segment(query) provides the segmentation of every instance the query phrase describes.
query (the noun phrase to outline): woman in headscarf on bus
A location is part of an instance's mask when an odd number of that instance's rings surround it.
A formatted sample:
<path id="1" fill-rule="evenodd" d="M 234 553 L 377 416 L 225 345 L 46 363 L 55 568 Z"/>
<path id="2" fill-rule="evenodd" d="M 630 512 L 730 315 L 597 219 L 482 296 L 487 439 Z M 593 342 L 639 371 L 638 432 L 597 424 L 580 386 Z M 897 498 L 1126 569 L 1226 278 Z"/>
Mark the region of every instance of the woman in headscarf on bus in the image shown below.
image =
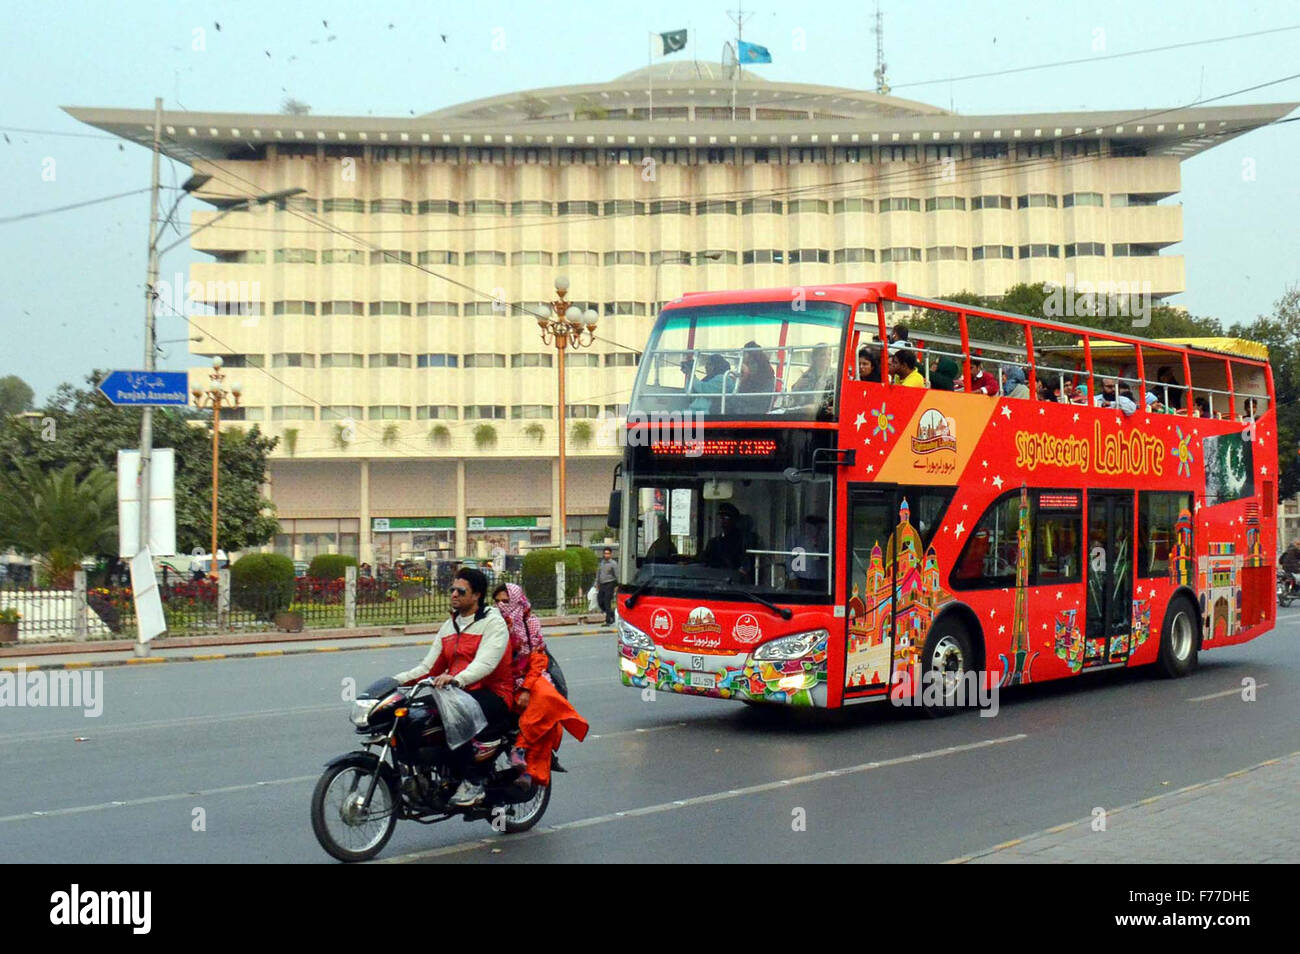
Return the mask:
<path id="1" fill-rule="evenodd" d="M 549 785 L 552 755 L 559 748 L 563 729 L 582 742 L 590 726 L 556 688 L 547 672 L 550 662 L 542 635 L 540 620 L 531 611 L 531 605 L 522 587 L 515 584 L 500 584 L 493 590 L 493 598 L 511 633 L 515 687 L 515 710 L 518 715 L 519 734 L 511 754 L 511 764 L 521 767 L 540 785 Z"/>
<path id="2" fill-rule="evenodd" d="M 737 394 L 752 394 L 752 397 L 738 397 L 728 403 L 730 407 L 734 404 L 736 413 L 751 414 L 762 414 L 770 410 L 775 394 L 776 374 L 764 350 L 755 341 L 750 341 L 745 344 L 742 357 L 739 381 L 736 390 Z"/>
<path id="3" fill-rule="evenodd" d="M 952 358 L 944 356 L 938 360 L 930 376 L 930 388 L 945 391 L 953 391 L 961 372 L 956 362 Z"/>

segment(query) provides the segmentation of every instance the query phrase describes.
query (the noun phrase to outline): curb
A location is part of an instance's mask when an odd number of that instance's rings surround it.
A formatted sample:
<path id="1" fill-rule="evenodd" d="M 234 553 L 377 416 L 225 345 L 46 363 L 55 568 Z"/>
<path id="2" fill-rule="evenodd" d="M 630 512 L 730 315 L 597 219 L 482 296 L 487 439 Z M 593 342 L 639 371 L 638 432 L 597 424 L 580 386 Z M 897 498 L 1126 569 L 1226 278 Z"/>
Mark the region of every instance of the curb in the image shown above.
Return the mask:
<path id="1" fill-rule="evenodd" d="M 1276 765 L 1285 760 L 1300 757 L 1300 751 L 1267 760 L 1216 778 L 1190 784 L 1174 791 L 1145 798 L 1107 811 L 1108 817 L 1152 804 L 1196 790 L 1218 785 L 1260 769 Z M 1088 817 L 1060 824 L 1015 838 L 983 850 L 947 860 L 943 864 L 966 864 L 976 859 L 989 856 L 1037 838 L 1063 832 L 1080 825 L 1089 825 L 1093 819 Z"/>
<path id="2" fill-rule="evenodd" d="M 124 659 L 97 661 L 82 660 L 63 663 L 49 663 L 30 665 L 22 663 L 0 665 L 0 672 L 28 672 L 85 669 L 96 669 L 171 663 L 219 661 L 224 660 L 270 658 L 310 654 L 400 648 L 414 644 L 405 643 L 379 642 L 350 646 L 334 646 L 246 651 L 242 652 L 200 653 L 191 655 L 130 657 Z M 563 634 L 553 634 L 552 638 L 561 639 L 569 636 L 610 635 L 601 629 L 593 629 Z"/>

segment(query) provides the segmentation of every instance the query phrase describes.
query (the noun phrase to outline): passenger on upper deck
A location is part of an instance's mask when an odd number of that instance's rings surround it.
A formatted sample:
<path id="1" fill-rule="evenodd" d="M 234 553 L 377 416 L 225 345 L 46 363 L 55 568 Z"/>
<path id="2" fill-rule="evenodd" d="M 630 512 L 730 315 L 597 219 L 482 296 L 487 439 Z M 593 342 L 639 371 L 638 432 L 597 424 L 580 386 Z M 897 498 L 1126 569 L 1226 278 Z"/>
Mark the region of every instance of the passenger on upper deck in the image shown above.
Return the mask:
<path id="1" fill-rule="evenodd" d="M 953 391 L 960 373 L 957 363 L 952 359 L 945 356 L 937 361 L 930 377 L 930 388 L 938 390 Z"/>
<path id="2" fill-rule="evenodd" d="M 830 359 L 831 354 L 829 345 L 824 343 L 814 346 L 811 352 L 809 368 L 797 379 L 786 400 L 786 407 L 806 407 L 820 404 L 828 391 L 833 387 L 833 372 Z"/>
<path id="3" fill-rule="evenodd" d="M 1002 387 L 1003 396 L 1014 398 L 1028 398 L 1030 394 L 1024 369 L 1012 365 L 1006 370 Z"/>
<path id="4" fill-rule="evenodd" d="M 1118 409 L 1125 415 L 1132 415 L 1137 409 L 1136 403 L 1129 397 L 1119 391 L 1116 379 L 1112 377 L 1105 377 L 1102 382 L 1102 393 L 1097 395 L 1094 402 L 1095 406 Z"/>
<path id="5" fill-rule="evenodd" d="M 1155 391 L 1162 404 L 1180 409 L 1184 404 L 1184 390 L 1179 386 L 1171 368 L 1165 365 L 1157 371 L 1157 387 Z"/>
<path id="6" fill-rule="evenodd" d="M 903 348 L 891 354 L 891 369 L 896 383 L 906 387 L 925 387 L 924 378 L 917 369 L 917 362 L 914 352 L 908 348 Z"/>
<path id="7" fill-rule="evenodd" d="M 716 395 L 724 393 L 724 386 L 727 393 L 733 393 L 736 388 L 736 379 L 730 376 L 731 365 L 720 353 L 710 353 L 704 360 L 705 377 L 697 382 L 692 382 L 689 378 L 692 373 L 690 359 L 682 363 L 683 370 L 688 376 L 688 392 L 704 395 L 712 394 Z M 698 397 L 690 405 L 692 410 L 706 411 L 714 409 L 712 400 L 705 397 Z"/>
<path id="8" fill-rule="evenodd" d="M 736 413 L 757 415 L 767 413 L 771 408 L 775 392 L 776 377 L 770 361 L 765 353 L 755 341 L 745 343 L 739 380 L 735 390 L 737 394 L 752 394 L 752 397 L 736 397 L 728 402 L 728 410 Z"/>
<path id="9" fill-rule="evenodd" d="M 877 350 L 868 345 L 863 345 L 858 351 L 858 381 L 880 381 L 879 369 L 880 358 Z"/>
<path id="10" fill-rule="evenodd" d="M 981 393 L 991 396 L 996 396 L 998 392 L 998 383 L 995 376 L 984 369 L 982 356 L 977 352 L 971 357 L 971 387 L 972 393 Z"/>

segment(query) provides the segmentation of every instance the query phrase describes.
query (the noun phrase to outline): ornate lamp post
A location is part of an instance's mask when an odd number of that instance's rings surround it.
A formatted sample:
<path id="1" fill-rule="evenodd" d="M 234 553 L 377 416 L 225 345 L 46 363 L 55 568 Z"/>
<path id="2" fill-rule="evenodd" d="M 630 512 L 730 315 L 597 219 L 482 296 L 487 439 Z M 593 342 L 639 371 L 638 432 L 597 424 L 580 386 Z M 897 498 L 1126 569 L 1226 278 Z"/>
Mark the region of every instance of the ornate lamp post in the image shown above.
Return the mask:
<path id="1" fill-rule="evenodd" d="M 213 360 L 213 370 L 209 373 L 210 383 L 209 389 L 194 388 L 192 392 L 196 408 L 211 408 L 213 412 L 212 514 L 211 523 L 210 577 L 216 579 L 218 572 L 217 544 L 218 530 L 218 510 L 220 415 L 223 406 L 238 406 L 242 390 L 240 384 L 232 383 L 228 389 L 224 386 L 223 359 L 217 355 Z"/>
<path id="2" fill-rule="evenodd" d="M 552 541 L 562 549 L 566 546 L 567 507 L 566 492 L 566 435 L 565 358 L 566 350 L 570 348 L 575 350 L 590 346 L 593 342 L 599 314 L 592 308 L 584 313 L 566 298 L 569 287 L 568 277 L 561 275 L 555 278 L 556 299 L 550 303 L 554 313 L 553 317 L 539 317 L 537 321 L 544 344 L 557 348 L 559 447 L 559 526 L 552 529 Z"/>

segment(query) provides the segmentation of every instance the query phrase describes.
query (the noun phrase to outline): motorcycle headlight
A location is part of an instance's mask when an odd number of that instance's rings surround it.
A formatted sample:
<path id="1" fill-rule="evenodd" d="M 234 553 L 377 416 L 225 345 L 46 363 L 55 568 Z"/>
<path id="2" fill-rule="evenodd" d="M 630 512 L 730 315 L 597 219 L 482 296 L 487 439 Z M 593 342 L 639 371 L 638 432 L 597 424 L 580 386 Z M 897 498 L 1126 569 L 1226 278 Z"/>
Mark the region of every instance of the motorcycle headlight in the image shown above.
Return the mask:
<path id="1" fill-rule="evenodd" d="M 366 698 L 355 700 L 351 709 L 350 716 L 351 722 L 358 727 L 363 727 L 368 724 L 370 711 L 375 704 L 375 700 Z"/>
<path id="2" fill-rule="evenodd" d="M 819 629 L 783 637 L 764 643 L 755 649 L 753 656 L 754 660 L 775 661 L 795 659 L 810 654 L 821 640 L 830 637 L 826 629 Z"/>
<path id="3" fill-rule="evenodd" d="M 652 639 L 643 631 L 631 625 L 620 617 L 617 622 L 619 638 L 623 644 L 638 650 L 652 651 L 656 648 Z"/>

